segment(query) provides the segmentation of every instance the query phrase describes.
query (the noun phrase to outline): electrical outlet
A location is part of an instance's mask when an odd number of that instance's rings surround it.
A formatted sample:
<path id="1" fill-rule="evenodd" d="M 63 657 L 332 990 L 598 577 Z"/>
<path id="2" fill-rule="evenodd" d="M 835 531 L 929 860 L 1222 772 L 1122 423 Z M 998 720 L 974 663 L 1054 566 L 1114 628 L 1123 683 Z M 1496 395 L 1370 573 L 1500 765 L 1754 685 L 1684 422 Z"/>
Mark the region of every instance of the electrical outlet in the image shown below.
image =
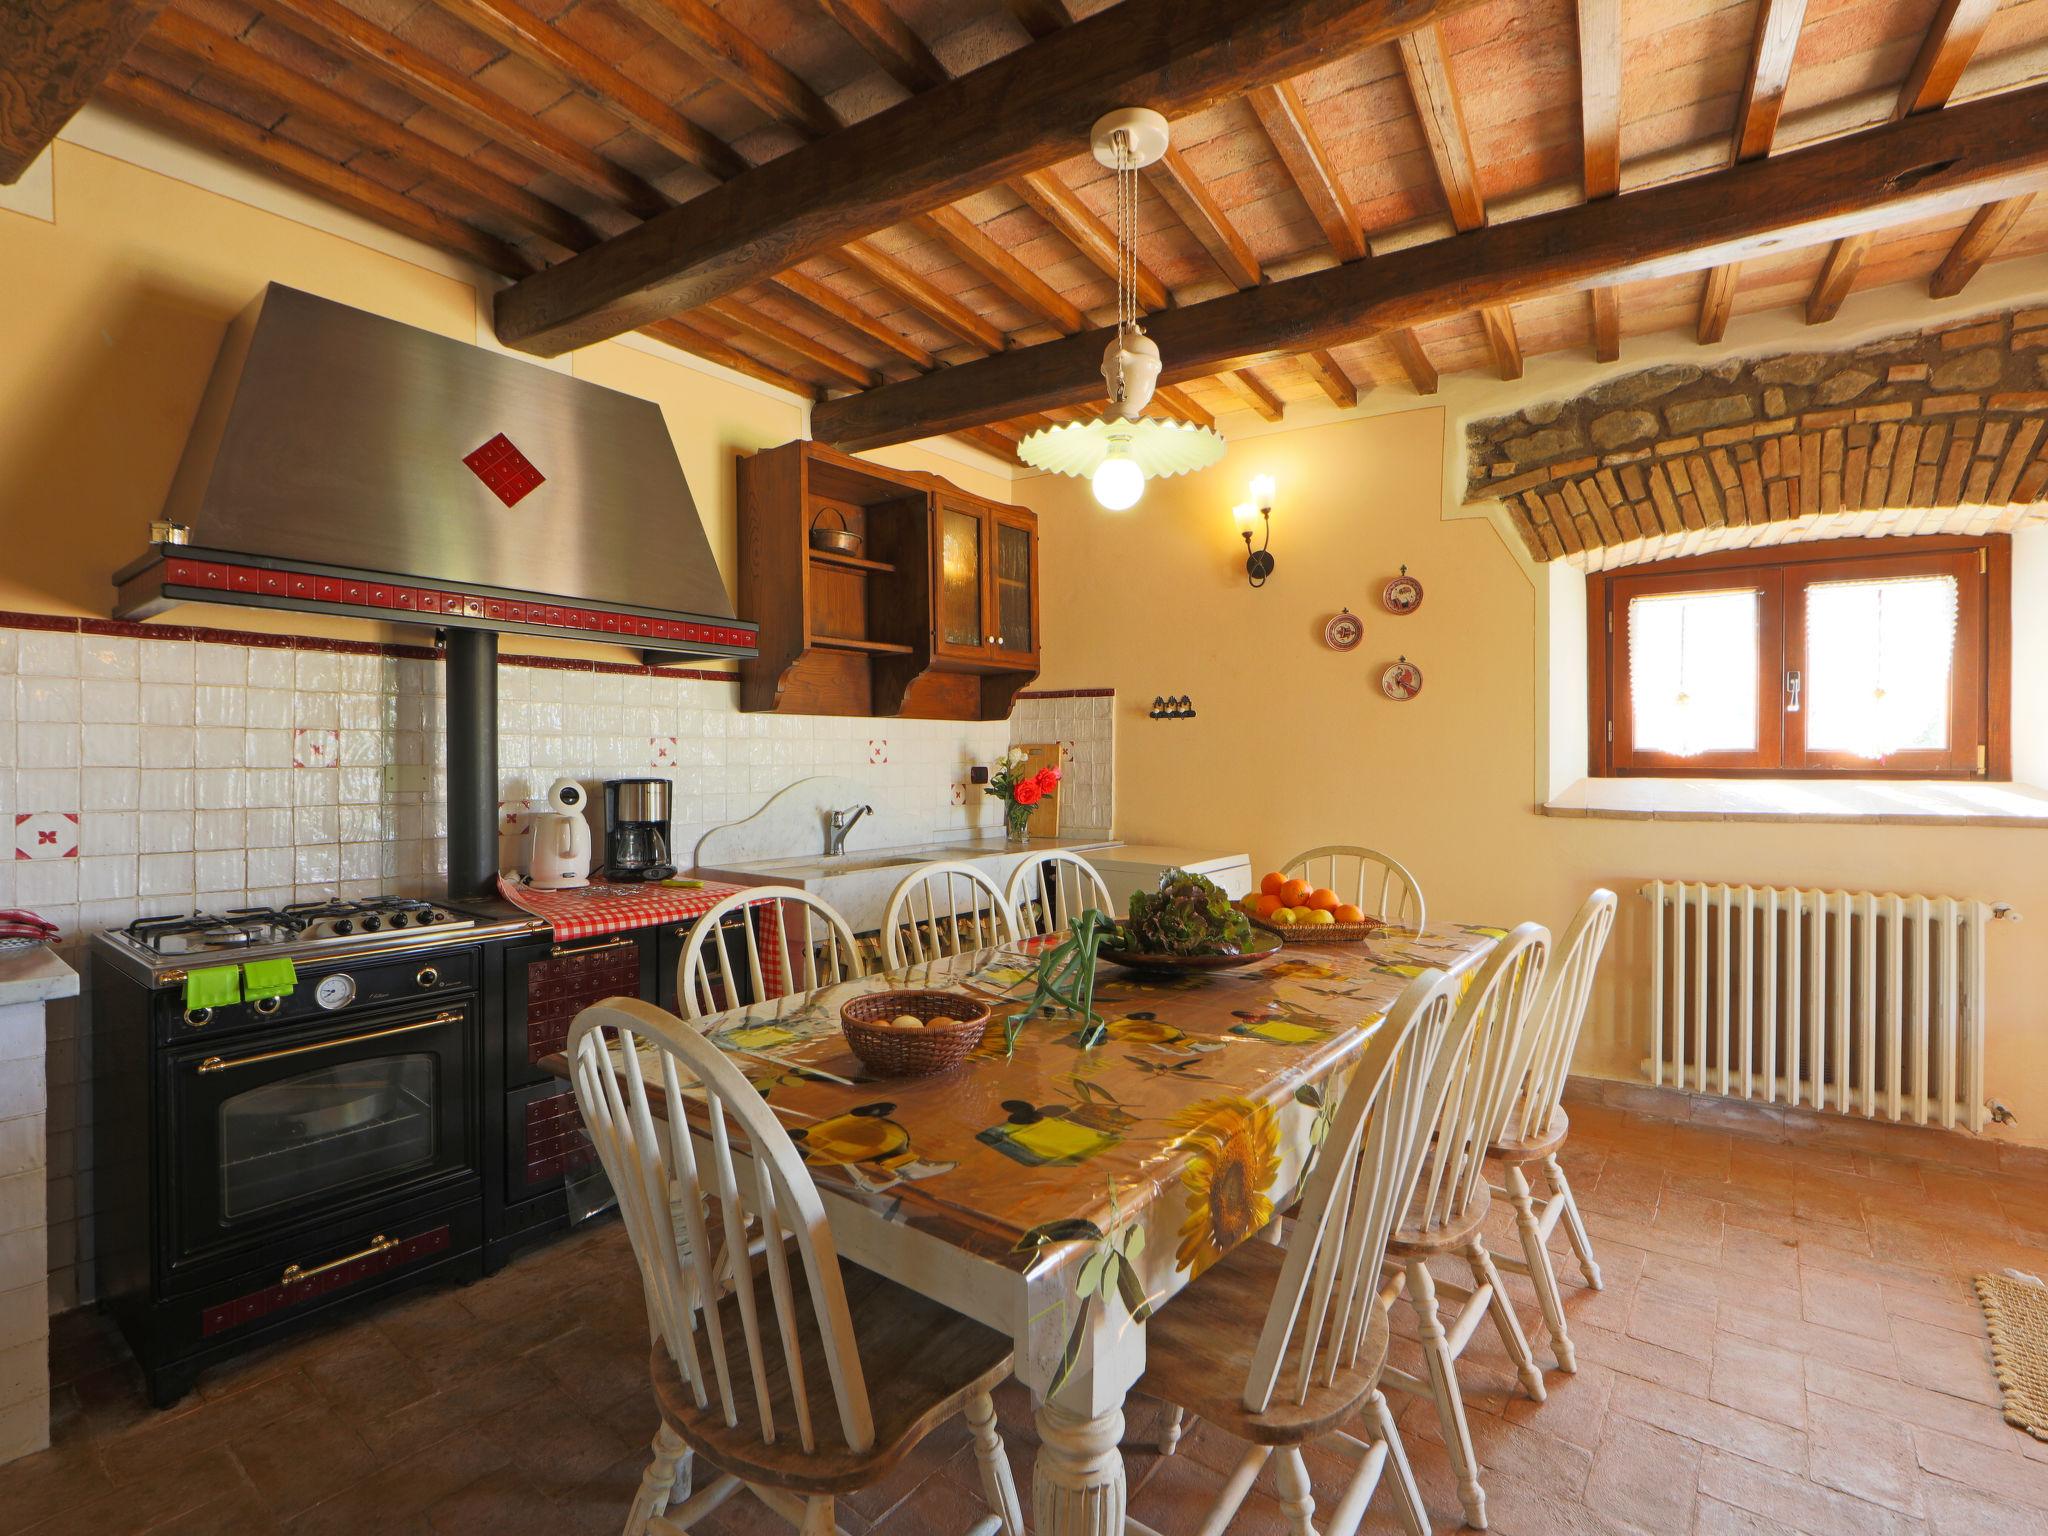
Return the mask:
<path id="1" fill-rule="evenodd" d="M 386 765 L 383 771 L 383 788 L 386 795 L 405 793 L 425 794 L 430 787 L 429 770 L 425 765 L 409 765 Z"/>
<path id="2" fill-rule="evenodd" d="M 977 785 L 986 785 L 990 778 L 990 771 L 987 765 L 973 765 L 970 769 L 970 783 Z"/>

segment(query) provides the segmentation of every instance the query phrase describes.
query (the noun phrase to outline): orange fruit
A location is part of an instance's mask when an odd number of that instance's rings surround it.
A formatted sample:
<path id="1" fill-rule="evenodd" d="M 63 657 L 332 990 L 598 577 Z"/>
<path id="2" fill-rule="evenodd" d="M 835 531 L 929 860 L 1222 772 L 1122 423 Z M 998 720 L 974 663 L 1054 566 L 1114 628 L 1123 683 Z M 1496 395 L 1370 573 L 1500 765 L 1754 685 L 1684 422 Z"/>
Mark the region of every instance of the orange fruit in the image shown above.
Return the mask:
<path id="1" fill-rule="evenodd" d="M 1256 915 L 1262 918 L 1268 918 L 1282 905 L 1279 896 L 1270 892 L 1257 897 L 1255 907 Z"/>
<path id="2" fill-rule="evenodd" d="M 1278 892 L 1284 904 L 1290 907 L 1304 906 L 1307 898 L 1313 889 L 1307 881 L 1296 878 L 1287 880 L 1283 883 Z"/>
<path id="3" fill-rule="evenodd" d="M 1263 876 L 1260 885 L 1260 891 L 1267 895 L 1275 895 L 1279 894 L 1286 882 L 1286 877 L 1278 872 L 1271 872 Z"/>
<path id="4" fill-rule="evenodd" d="M 1334 891 L 1328 888 L 1316 888 L 1307 897 L 1304 904 L 1313 909 L 1322 910 L 1333 910 L 1342 903 Z"/>
<path id="5" fill-rule="evenodd" d="M 1338 923 L 1355 924 L 1364 922 L 1365 915 L 1360 907 L 1350 904 L 1343 904 L 1335 908 L 1333 915 Z"/>

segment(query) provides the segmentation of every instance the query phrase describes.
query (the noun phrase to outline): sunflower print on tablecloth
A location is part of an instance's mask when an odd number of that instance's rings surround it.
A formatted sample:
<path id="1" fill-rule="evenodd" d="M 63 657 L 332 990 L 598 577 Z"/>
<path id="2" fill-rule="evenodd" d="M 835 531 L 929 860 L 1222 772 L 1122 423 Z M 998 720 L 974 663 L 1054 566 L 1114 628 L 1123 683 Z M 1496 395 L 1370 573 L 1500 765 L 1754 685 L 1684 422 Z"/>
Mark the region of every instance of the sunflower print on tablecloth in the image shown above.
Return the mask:
<path id="1" fill-rule="evenodd" d="M 1175 1268 L 1198 1274 L 1269 1223 L 1275 1211 L 1270 1194 L 1281 1167 L 1278 1127 L 1273 1109 L 1240 1096 L 1223 1095 L 1188 1105 L 1169 1122 L 1180 1134 L 1175 1143 L 1192 1154 L 1181 1178 L 1188 1206 L 1179 1234 Z"/>

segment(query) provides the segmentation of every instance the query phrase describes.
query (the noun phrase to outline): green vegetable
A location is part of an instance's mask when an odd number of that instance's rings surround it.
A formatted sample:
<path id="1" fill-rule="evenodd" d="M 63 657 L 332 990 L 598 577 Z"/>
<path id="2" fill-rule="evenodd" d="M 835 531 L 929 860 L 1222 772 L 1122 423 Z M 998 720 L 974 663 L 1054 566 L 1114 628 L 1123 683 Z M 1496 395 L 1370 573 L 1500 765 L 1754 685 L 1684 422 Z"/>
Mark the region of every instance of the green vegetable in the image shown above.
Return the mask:
<path id="1" fill-rule="evenodd" d="M 1163 874 L 1156 892 L 1133 892 L 1126 928 L 1131 949 L 1139 953 L 1177 955 L 1241 953 L 1252 934 L 1249 920 L 1213 882 L 1198 874 L 1176 868 Z"/>

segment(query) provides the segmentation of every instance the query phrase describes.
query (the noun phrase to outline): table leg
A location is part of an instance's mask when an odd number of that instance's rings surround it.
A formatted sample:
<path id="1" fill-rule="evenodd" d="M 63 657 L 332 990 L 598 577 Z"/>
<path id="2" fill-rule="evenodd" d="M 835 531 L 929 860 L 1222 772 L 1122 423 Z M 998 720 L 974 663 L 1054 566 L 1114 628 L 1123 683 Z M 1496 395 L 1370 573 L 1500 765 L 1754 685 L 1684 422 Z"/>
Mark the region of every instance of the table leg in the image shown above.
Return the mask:
<path id="1" fill-rule="evenodd" d="M 1055 1401 L 1041 1402 L 1035 1413 L 1041 1443 L 1033 1468 L 1034 1531 L 1040 1536 L 1123 1536 L 1127 1495 L 1124 1464 L 1119 1444 L 1124 1430 L 1121 1398 L 1097 1414 L 1072 1412 Z"/>

